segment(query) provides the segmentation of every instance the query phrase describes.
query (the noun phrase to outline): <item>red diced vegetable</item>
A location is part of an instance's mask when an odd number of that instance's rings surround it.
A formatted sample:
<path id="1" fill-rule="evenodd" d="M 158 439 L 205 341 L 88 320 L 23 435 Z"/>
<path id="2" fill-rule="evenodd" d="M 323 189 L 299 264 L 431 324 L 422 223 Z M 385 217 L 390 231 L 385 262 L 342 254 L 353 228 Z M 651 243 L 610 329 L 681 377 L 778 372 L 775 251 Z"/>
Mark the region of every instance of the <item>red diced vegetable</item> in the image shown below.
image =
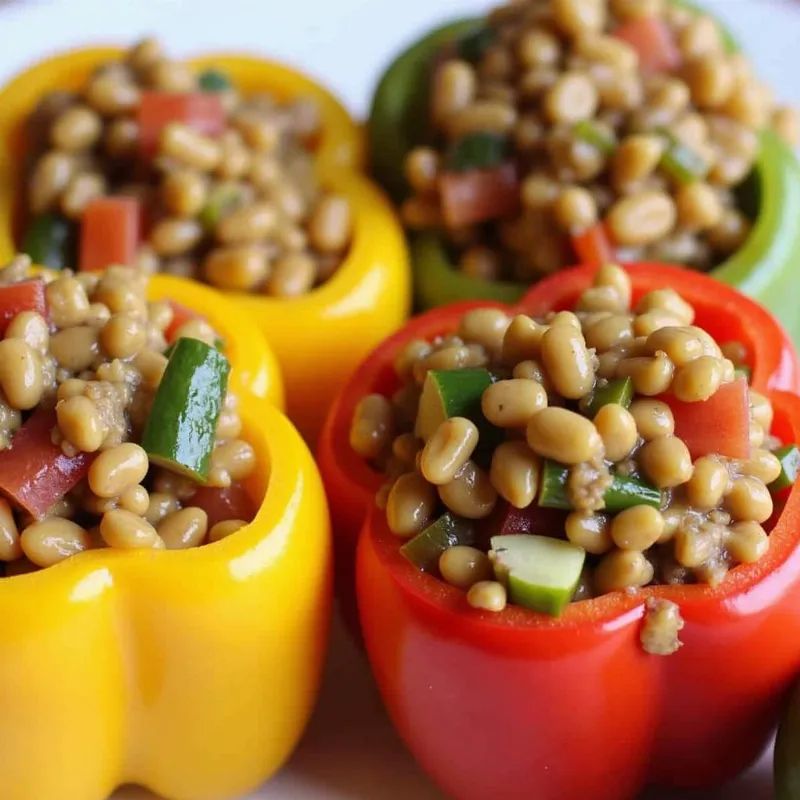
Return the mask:
<path id="1" fill-rule="evenodd" d="M 535 503 L 523 509 L 518 509 L 505 501 L 497 504 L 492 513 L 480 527 L 481 532 L 485 532 L 488 540 L 491 536 L 525 534 L 559 536 L 564 530 L 565 523 L 568 512 L 558 509 L 542 507 Z"/>
<path id="2" fill-rule="evenodd" d="M 140 239 L 141 212 L 139 202 L 130 197 L 104 197 L 91 202 L 83 214 L 81 222 L 79 263 L 81 271 L 101 271 L 112 265 L 133 265 Z"/>
<path id="3" fill-rule="evenodd" d="M 510 216 L 516 213 L 520 207 L 519 184 L 516 169 L 513 164 L 504 164 L 496 168 L 475 170 L 458 173 L 444 173 L 439 180 L 439 187 L 444 220 L 447 226 L 456 228 Z"/>
<path id="4" fill-rule="evenodd" d="M 171 300 L 169 302 L 173 312 L 173 317 L 172 321 L 165 331 L 165 338 L 168 343 L 174 342 L 177 333 L 183 325 L 192 320 L 201 318 L 199 314 L 175 301 Z"/>
<path id="5" fill-rule="evenodd" d="M 250 522 L 255 515 L 256 507 L 248 492 L 240 483 L 227 488 L 200 487 L 189 501 L 192 505 L 203 509 L 208 514 L 208 527 L 210 528 L 218 522 L 231 519 L 240 519 Z"/>
<path id="6" fill-rule="evenodd" d="M 626 23 L 615 30 L 614 36 L 623 41 L 635 49 L 638 55 L 641 70 L 646 73 L 673 72 L 681 65 L 681 55 L 672 32 L 668 25 L 664 21 L 654 17 L 643 17 Z"/>
<path id="7" fill-rule="evenodd" d="M 201 133 L 212 136 L 218 135 L 224 130 L 225 116 L 221 100 L 217 93 L 175 93 L 151 91 L 143 93 L 138 111 L 139 141 L 142 154 L 147 158 L 152 157 L 157 150 L 161 132 L 166 125 L 175 122 L 184 124 Z"/>
<path id="8" fill-rule="evenodd" d="M 41 279 L 36 279 L 0 287 L 0 336 L 4 335 L 8 326 L 15 316 L 24 311 L 33 311 L 46 318 L 47 313 L 46 305 L 45 282 Z"/>
<path id="9" fill-rule="evenodd" d="M 662 398 L 671 408 L 675 422 L 675 435 L 686 443 L 693 460 L 704 455 L 716 454 L 733 459 L 748 459 L 750 454 L 749 436 L 750 416 L 747 380 L 743 378 L 723 385 L 712 397 L 703 402 L 682 402 L 669 395 Z"/>
<path id="10" fill-rule="evenodd" d="M 605 226 L 601 221 L 579 234 L 571 236 L 572 246 L 579 264 L 590 266 L 600 266 L 613 262 L 615 258 L 615 253 L 612 243 Z"/>
<path id="11" fill-rule="evenodd" d="M 81 453 L 76 456 L 67 456 L 52 441 L 52 431 L 57 423 L 55 411 L 48 409 L 37 409 L 14 436 L 10 447 L 0 453 L 0 491 L 15 504 L 38 518 L 44 517 L 49 509 L 75 487 L 86 475 L 96 454 Z"/>

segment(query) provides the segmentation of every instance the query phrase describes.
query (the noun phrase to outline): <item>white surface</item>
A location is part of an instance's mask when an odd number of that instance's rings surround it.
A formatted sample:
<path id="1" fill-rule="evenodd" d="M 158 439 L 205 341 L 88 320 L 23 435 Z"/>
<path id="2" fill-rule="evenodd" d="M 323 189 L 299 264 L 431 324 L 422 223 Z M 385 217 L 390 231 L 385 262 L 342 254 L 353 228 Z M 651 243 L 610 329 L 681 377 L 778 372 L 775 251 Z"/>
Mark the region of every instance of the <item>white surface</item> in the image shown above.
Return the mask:
<path id="1" fill-rule="evenodd" d="M 177 56 L 202 50 L 234 48 L 266 54 L 301 66 L 311 74 L 324 78 L 356 113 L 364 114 L 374 81 L 394 50 L 437 21 L 478 11 L 488 5 L 476 0 L 220 0 L 62 0 L 0 0 L 0 80 L 4 80 L 49 51 L 92 42 L 127 42 L 147 32 L 161 36 Z M 249 800 L 441 800 L 441 796 L 428 782 L 397 740 L 386 718 L 364 662 L 343 634 L 336 632 L 322 699 L 306 736 L 288 766 Z M 728 21 L 747 47 L 762 76 L 776 87 L 779 99 L 800 105 L 800 46 L 800 2 L 796 0 L 708 0 L 707 4 Z M 735 784 L 713 793 L 649 793 L 645 800 L 768 800 L 772 797 L 769 760 L 765 760 Z M 153 795 L 138 789 L 124 789 L 113 800 L 153 800 Z"/>

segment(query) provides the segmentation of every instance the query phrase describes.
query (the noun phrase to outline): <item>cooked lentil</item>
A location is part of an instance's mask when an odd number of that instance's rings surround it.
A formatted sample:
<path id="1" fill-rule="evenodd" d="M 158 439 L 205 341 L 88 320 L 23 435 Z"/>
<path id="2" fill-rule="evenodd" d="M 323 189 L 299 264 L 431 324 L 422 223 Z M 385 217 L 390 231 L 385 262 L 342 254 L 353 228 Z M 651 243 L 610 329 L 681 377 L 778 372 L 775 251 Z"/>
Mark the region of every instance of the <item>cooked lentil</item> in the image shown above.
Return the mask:
<path id="1" fill-rule="evenodd" d="M 514 0 L 492 10 L 477 28 L 484 46 L 470 49 L 458 41 L 448 44 L 433 61 L 429 110 L 435 138 L 407 153 L 405 169 L 410 191 L 401 211 L 410 228 L 437 228 L 456 254 L 460 271 L 474 278 L 531 282 L 586 255 L 581 239 L 587 232 L 607 242 L 621 260 L 670 261 L 701 269 L 711 268 L 740 248 L 752 226 L 737 200 L 736 190 L 752 170 L 759 153 L 759 133 L 769 126 L 794 146 L 800 139 L 800 116 L 795 109 L 779 107 L 740 54 L 728 54 L 717 22 L 706 14 L 674 14 L 670 3 L 608 0 L 580 3 L 569 0 Z M 628 23 L 657 25 L 676 59 L 672 67 L 654 71 L 641 68 L 644 54 L 625 36 Z"/>
<path id="2" fill-rule="evenodd" d="M 4 499 L 0 499 L 0 576 L 10 576 L 53 565 L 80 552 L 98 547 L 131 548 L 186 548 L 217 541 L 247 524 L 247 519 L 218 520 L 209 533 L 206 510 L 191 504 L 199 484 L 164 467 L 154 468 L 139 440 L 167 362 L 165 332 L 173 320 L 170 303 L 147 303 L 147 277 L 129 268 L 112 267 L 102 275 L 74 276 L 68 271 L 48 277 L 45 289 L 51 326 L 49 330 L 41 315 L 25 310 L 11 320 L 0 343 L 7 351 L 0 361 L 0 451 L 10 447 L 23 422 L 40 409 L 54 409 L 56 422 L 51 439 L 68 458 L 94 453 L 87 475 L 39 520 Z M 240 437 L 241 427 L 234 395 L 228 393 L 217 429 L 207 486 L 223 488 L 246 479 L 255 468 L 254 448 Z M 31 260 L 21 256 L 0 271 L 0 287 L 26 280 Z"/>
<path id="3" fill-rule="evenodd" d="M 30 117 L 34 148 L 28 187 L 28 210 L 34 215 L 53 211 L 77 226 L 91 200 L 110 194 L 139 198 L 147 217 L 149 234 L 140 243 L 136 264 L 149 272 L 164 271 L 195 277 L 221 289 L 288 297 L 305 294 L 331 278 L 345 259 L 355 230 L 349 199 L 319 186 L 314 173 L 314 146 L 320 134 L 319 108 L 306 97 L 283 103 L 268 94 L 241 95 L 218 70 L 195 71 L 168 56 L 157 41 L 146 39 L 134 45 L 119 61 L 103 65 L 77 92 L 45 95 Z M 221 131 L 212 135 L 178 121 L 165 125 L 154 153 L 141 157 L 137 113 L 145 93 L 154 91 L 193 95 L 205 92 L 218 94 L 225 114 Z M 137 53 L 151 52 L 146 67 Z"/>
<path id="4" fill-rule="evenodd" d="M 456 544 L 449 538 L 438 558 L 438 576 L 466 592 L 469 605 L 482 610 L 502 610 L 509 601 L 502 577 L 495 568 L 496 582 L 486 570 L 489 536 L 504 533 L 501 522 L 508 508 L 535 515 L 538 504 L 563 509 L 563 530 L 548 517 L 549 534 L 583 548 L 587 556 L 573 602 L 620 590 L 633 591 L 648 584 L 719 583 L 736 564 L 756 562 L 769 548 L 768 521 L 774 509 L 769 485 L 781 475 L 781 463 L 773 451 L 782 445 L 770 432 L 773 414 L 769 399 L 745 387 L 737 369 L 747 363 L 748 352 L 739 342 L 718 343 L 694 322 L 694 309 L 672 290 L 651 291 L 632 308 L 630 278 L 622 268 L 610 264 L 597 271 L 595 283 L 578 299 L 575 312 L 561 312 L 539 319 L 480 308 L 464 314 L 457 333 L 407 344 L 394 363 L 399 388 L 390 399 L 374 393 L 360 401 L 352 423 L 351 446 L 388 479 L 375 500 L 386 512 L 390 529 L 403 540 L 434 529 L 441 519 L 461 520 L 467 530 L 490 515 L 489 532 Z M 750 457 L 738 460 L 712 451 L 694 457 L 678 431 L 670 402 L 700 403 L 730 389 L 742 393 L 742 430 L 750 422 Z M 646 651 L 662 655 L 677 651 L 682 620 L 674 603 L 650 598 L 640 639 Z M 589 308 L 599 288 L 616 292 L 615 310 L 601 321 L 618 318 L 631 331 L 643 316 L 666 312 L 645 337 L 597 337 L 589 348 L 586 339 L 598 323 Z M 445 396 L 476 413 L 441 418 Z M 563 472 L 562 500 L 551 506 L 552 470 Z M 620 499 L 618 485 L 622 479 L 649 493 Z M 602 358 L 616 355 L 616 367 L 608 374 L 599 373 Z M 548 348 L 563 337 L 571 344 L 548 358 Z M 657 381 L 646 372 L 657 362 Z M 452 354 L 471 352 L 473 361 Z"/>

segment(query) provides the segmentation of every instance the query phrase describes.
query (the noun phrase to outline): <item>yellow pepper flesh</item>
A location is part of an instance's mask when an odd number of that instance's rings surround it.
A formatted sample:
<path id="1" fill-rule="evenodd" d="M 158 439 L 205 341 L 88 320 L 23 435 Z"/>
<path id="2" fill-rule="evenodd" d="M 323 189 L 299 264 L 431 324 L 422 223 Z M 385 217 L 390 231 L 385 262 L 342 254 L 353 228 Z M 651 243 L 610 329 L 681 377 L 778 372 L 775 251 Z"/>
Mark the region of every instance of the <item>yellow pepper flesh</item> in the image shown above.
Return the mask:
<path id="1" fill-rule="evenodd" d="M 338 390 L 363 357 L 404 322 L 410 312 L 411 284 L 409 260 L 403 232 L 389 202 L 375 185 L 357 174 L 365 159 L 363 131 L 326 89 L 294 69 L 266 60 L 245 56 L 210 54 L 188 61 L 197 68 L 214 67 L 225 71 L 242 93 L 267 92 L 283 100 L 309 96 L 319 103 L 322 113 L 322 131 L 315 151 L 316 170 L 322 186 L 347 196 L 354 211 L 354 239 L 347 257 L 333 278 L 307 295 L 290 299 L 231 294 L 254 312 L 284 371 L 288 413 L 309 442 L 315 439 L 329 405 Z M 121 48 L 78 49 L 43 61 L 16 77 L 0 93 L 0 260 L 15 253 L 13 227 L 25 145 L 22 126 L 39 99 L 50 90 L 80 90 L 95 67 L 122 56 Z"/>
<path id="2" fill-rule="evenodd" d="M 121 783 L 140 783 L 173 800 L 222 800 L 250 791 L 277 770 L 292 751 L 308 720 L 319 686 L 330 619 L 331 563 L 328 511 L 318 471 L 302 439 L 285 417 L 264 399 L 246 391 L 248 369 L 263 374 L 265 344 L 255 325 L 212 290 L 162 275 L 151 281 L 151 299 L 173 297 L 208 319 L 227 338 L 234 388 L 239 390 L 244 437 L 254 446 L 259 467 L 246 485 L 254 499 L 264 498 L 254 522 L 219 543 L 184 551 L 91 550 L 45 570 L 0 580 L 0 739 L 3 800 L 103 800 Z M 280 398 L 280 382 L 274 378 L 266 393 Z"/>

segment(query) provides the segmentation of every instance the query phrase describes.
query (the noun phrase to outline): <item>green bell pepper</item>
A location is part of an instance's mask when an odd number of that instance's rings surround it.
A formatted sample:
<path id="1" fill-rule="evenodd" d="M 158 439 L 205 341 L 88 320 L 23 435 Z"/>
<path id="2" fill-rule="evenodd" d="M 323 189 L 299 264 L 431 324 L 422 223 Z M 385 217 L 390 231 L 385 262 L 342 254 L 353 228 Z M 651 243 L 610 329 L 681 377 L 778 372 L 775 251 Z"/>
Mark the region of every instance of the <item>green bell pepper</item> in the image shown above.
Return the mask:
<path id="1" fill-rule="evenodd" d="M 763 303 L 778 317 L 796 341 L 800 344 L 800 306 L 787 289 L 794 281 L 794 259 L 800 251 L 800 227 L 796 222 L 800 215 L 800 168 L 793 153 L 772 131 L 762 133 L 761 152 L 753 173 L 740 189 L 740 202 L 755 222 L 752 231 L 743 248 L 710 273 Z M 432 140 L 428 111 L 429 103 L 428 80 L 431 66 L 442 47 L 474 31 L 481 21 L 473 19 L 462 19 L 438 28 L 416 42 L 398 56 L 385 72 L 375 92 L 367 127 L 371 145 L 371 171 L 397 203 L 407 196 L 408 189 L 403 170 L 404 157 L 412 148 Z M 464 300 L 486 298 L 508 303 L 518 300 L 528 288 L 526 284 L 511 282 L 489 282 L 460 273 L 440 236 L 432 231 L 410 236 L 417 305 L 424 309 Z M 731 51 L 738 50 L 738 43 L 723 26 L 726 42 Z M 681 0 L 680 5 L 693 6 Z"/>

